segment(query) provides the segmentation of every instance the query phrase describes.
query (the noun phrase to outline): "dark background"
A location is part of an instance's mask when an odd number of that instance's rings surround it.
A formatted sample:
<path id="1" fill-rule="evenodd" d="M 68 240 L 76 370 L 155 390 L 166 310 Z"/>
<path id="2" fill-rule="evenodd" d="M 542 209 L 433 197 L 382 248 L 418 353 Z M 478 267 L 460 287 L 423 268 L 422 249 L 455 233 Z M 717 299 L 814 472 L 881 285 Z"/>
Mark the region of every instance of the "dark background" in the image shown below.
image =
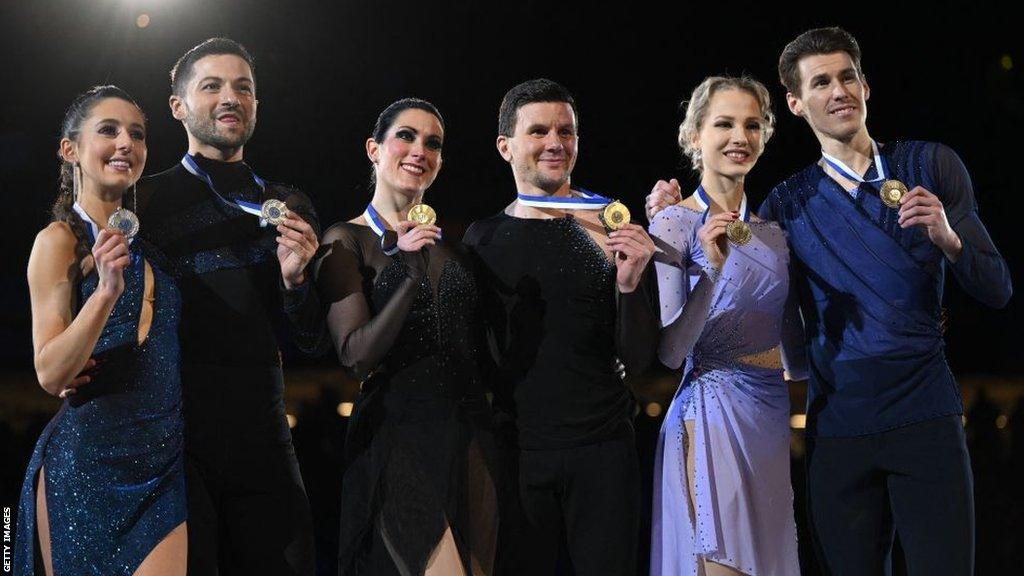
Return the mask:
<path id="1" fill-rule="evenodd" d="M 580 154 L 573 183 L 624 200 L 638 217 L 647 191 L 658 178 L 679 177 L 687 189 L 697 184 L 675 148 L 680 102 L 707 74 L 751 74 L 770 87 L 778 120 L 776 134 L 745 187 L 755 207 L 776 182 L 818 158 L 817 142 L 803 121 L 788 114 L 776 71 L 778 52 L 798 33 L 813 26 L 841 25 L 858 37 L 864 54 L 863 67 L 870 87 L 869 125 L 876 140 L 936 139 L 957 149 L 971 173 L 982 218 L 1021 286 L 1020 161 L 1024 110 L 1021 69 L 1024 65 L 1019 22 L 991 4 L 934 2 L 918 7 L 839 5 L 676 3 L 672 9 L 628 1 L 607 6 L 538 2 L 369 2 L 138 0 L 44 0 L 0 3 L 0 195 L 4 240 L 0 249 L 0 429 L 3 433 L 3 505 L 12 507 L 40 420 L 58 407 L 34 385 L 25 265 L 34 235 L 48 220 L 48 208 L 56 193 L 58 129 L 65 108 L 76 94 L 95 84 L 115 83 L 134 95 L 149 116 L 147 175 L 176 163 L 186 146 L 183 129 L 168 114 L 169 69 L 180 54 L 208 36 L 228 36 L 245 44 L 255 57 L 260 120 L 245 157 L 263 178 L 295 184 L 314 197 L 323 225 L 358 214 L 369 198 L 365 140 L 380 109 L 401 96 L 419 96 L 435 103 L 446 118 L 444 168 L 426 198 L 438 210 L 448 238 L 456 238 L 471 220 L 499 210 L 515 194 L 510 172 L 495 150 L 497 106 L 506 89 L 523 80 L 544 75 L 564 84 L 576 95 L 581 121 Z M 951 280 L 946 287 L 948 360 L 964 386 L 978 497 L 978 574 L 1022 569 L 1014 548 L 1019 542 L 1022 437 L 1015 404 L 1024 389 L 1019 357 L 1022 313 L 1018 297 L 998 312 L 975 303 Z M 288 352 L 289 385 L 296 384 L 288 405 L 304 411 L 294 432 L 318 524 L 322 572 L 330 574 L 331 532 L 340 472 L 337 456 L 345 423 L 330 408 L 351 392 L 351 384 L 330 385 L 337 373 L 332 359 L 308 360 Z M 638 444 L 647 457 L 660 419 L 640 416 Z M 794 486 L 802 523 L 799 437 L 794 442 Z M 142 13 L 151 18 L 145 29 L 135 23 Z M 815 573 L 812 559 L 805 557 L 805 572 Z"/>

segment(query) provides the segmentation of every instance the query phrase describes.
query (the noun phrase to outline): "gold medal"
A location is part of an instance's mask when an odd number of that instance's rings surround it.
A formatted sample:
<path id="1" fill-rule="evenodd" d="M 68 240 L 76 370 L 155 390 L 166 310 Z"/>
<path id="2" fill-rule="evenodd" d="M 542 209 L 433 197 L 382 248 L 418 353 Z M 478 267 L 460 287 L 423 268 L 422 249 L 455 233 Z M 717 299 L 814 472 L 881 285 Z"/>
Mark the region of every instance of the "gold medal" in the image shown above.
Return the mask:
<path id="1" fill-rule="evenodd" d="M 107 227 L 120 231 L 126 237 L 130 239 L 138 233 L 140 225 L 138 218 L 132 211 L 123 208 L 119 208 L 108 218 Z"/>
<path id="2" fill-rule="evenodd" d="M 898 209 L 903 196 L 909 192 L 905 184 L 898 180 L 890 179 L 883 182 L 879 191 L 880 197 L 884 204 L 893 209 Z"/>
<path id="3" fill-rule="evenodd" d="M 425 204 L 418 204 L 409 209 L 408 219 L 418 224 L 416 225 L 433 225 L 436 221 L 436 213 L 431 207 Z"/>
<path id="4" fill-rule="evenodd" d="M 622 229 L 624 226 L 630 223 L 630 213 L 626 206 L 619 201 L 615 200 L 605 206 L 599 215 L 599 219 L 608 231 L 614 231 Z"/>
<path id="5" fill-rule="evenodd" d="M 750 241 L 752 234 L 749 225 L 745 222 L 741 220 L 737 220 L 728 223 L 726 227 L 726 234 L 728 239 L 736 245 L 742 246 L 746 244 Z"/>
<path id="6" fill-rule="evenodd" d="M 281 200 L 272 198 L 265 201 L 261 207 L 261 215 L 262 219 L 275 226 L 280 225 L 286 218 L 289 211 L 285 203 Z"/>

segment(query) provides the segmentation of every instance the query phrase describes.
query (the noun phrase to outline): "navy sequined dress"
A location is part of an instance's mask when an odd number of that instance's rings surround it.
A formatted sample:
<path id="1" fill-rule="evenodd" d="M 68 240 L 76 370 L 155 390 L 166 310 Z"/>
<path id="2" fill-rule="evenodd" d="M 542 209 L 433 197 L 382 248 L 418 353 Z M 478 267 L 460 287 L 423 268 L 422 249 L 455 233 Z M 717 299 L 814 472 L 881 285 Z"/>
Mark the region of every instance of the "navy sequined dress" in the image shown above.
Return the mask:
<path id="1" fill-rule="evenodd" d="M 181 298 L 173 281 L 153 263 L 151 250 L 138 238 L 130 244 L 131 262 L 124 272 L 125 288 L 104 327 L 92 356 L 99 362 L 90 382 L 69 397 L 42 433 L 31 458 L 21 493 L 14 566 L 16 575 L 43 573 L 37 564 L 36 489 L 41 468 L 44 472 L 53 568 L 56 574 L 83 575 L 131 575 L 157 544 L 186 519 L 185 483 L 182 462 L 183 426 L 179 372 L 178 322 Z M 150 261 L 155 283 L 152 322 L 144 341 L 138 344 L 139 319 L 145 293 L 145 259 Z M 98 276 L 94 270 L 79 283 L 77 294 L 79 306 L 97 289 Z"/>

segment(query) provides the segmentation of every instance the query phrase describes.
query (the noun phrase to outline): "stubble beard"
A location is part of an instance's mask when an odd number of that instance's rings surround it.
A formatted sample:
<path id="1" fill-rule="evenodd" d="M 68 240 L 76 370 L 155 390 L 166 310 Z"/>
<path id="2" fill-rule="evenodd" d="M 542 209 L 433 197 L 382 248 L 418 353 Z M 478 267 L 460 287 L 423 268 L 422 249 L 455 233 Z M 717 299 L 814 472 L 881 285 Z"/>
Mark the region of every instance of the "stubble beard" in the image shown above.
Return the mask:
<path id="1" fill-rule="evenodd" d="M 218 132 L 215 118 L 208 116 L 203 117 L 194 113 L 191 109 L 187 109 L 185 122 L 190 134 L 203 143 L 221 150 L 239 148 L 245 145 L 252 135 L 255 127 L 255 121 L 246 122 L 242 134 L 223 134 Z M 240 117 L 240 113 L 234 112 Z"/>
<path id="2" fill-rule="evenodd" d="M 537 188 L 543 190 L 549 194 L 552 194 L 556 192 L 569 181 L 571 172 L 567 169 L 561 178 L 557 178 L 546 175 L 537 166 L 530 170 L 529 181 Z"/>

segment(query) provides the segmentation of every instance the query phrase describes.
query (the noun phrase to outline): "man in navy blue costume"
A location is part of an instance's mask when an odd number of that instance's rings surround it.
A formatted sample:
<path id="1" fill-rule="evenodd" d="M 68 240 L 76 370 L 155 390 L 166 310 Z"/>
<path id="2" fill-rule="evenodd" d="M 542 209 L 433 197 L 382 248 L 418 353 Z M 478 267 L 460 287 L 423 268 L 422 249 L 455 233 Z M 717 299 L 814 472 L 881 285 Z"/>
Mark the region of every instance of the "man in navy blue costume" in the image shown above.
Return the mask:
<path id="1" fill-rule="evenodd" d="M 309 198 L 292 187 L 264 182 L 243 161 L 243 147 L 255 128 L 257 101 L 252 57 L 238 42 L 217 37 L 201 43 L 182 56 L 171 71 L 171 112 L 185 127 L 190 147 L 178 165 L 144 180 L 139 187 L 140 235 L 164 252 L 182 293 L 183 305 L 180 329 L 186 439 L 186 463 L 188 498 L 188 571 L 189 575 L 228 574 L 305 575 L 314 573 L 311 516 L 284 412 L 281 360 L 273 324 L 283 313 L 300 345 L 317 332 L 320 308 L 315 290 L 310 290 L 306 268 L 318 246 L 316 216 Z M 261 205 L 271 198 L 287 204 L 287 217 L 276 225 L 261 217 Z"/>
<path id="2" fill-rule="evenodd" d="M 970 177 L 956 153 L 942 144 L 918 141 L 874 142 L 866 128 L 866 104 L 871 92 L 861 69 L 859 45 L 850 34 L 836 27 L 806 31 L 785 47 L 778 69 L 790 111 L 806 120 L 822 146 L 822 158 L 777 186 L 762 206 L 760 217 L 777 221 L 789 235 L 793 267 L 805 327 L 808 364 L 807 464 L 809 513 L 817 551 L 826 574 L 883 574 L 895 531 L 899 531 L 910 574 L 973 574 L 974 534 L 972 475 L 961 421 L 962 405 L 959 390 L 943 353 L 941 306 L 945 268 L 949 268 L 964 290 L 986 305 L 1003 308 L 1012 292 L 1009 270 L 979 218 Z"/>

